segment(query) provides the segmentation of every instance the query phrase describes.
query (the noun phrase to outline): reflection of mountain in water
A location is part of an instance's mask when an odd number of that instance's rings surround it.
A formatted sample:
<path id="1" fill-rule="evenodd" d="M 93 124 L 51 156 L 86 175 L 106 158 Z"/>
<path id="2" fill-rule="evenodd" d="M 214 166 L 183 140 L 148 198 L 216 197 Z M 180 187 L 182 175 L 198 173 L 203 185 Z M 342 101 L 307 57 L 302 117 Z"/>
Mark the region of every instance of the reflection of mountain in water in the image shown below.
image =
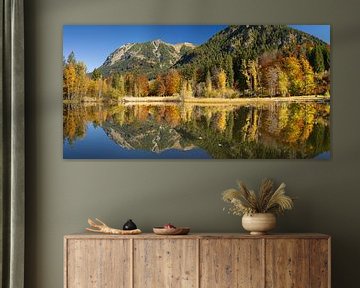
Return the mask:
<path id="1" fill-rule="evenodd" d="M 126 124 L 121 126 L 110 122 L 105 122 L 101 125 L 108 137 L 110 138 L 123 148 L 130 149 L 137 149 L 150 151 L 158 153 L 165 150 L 174 149 L 186 151 L 195 148 L 193 145 L 183 145 L 182 141 L 182 136 L 174 129 L 167 125 L 160 125 L 149 121 L 144 123 L 133 123 L 130 125 Z"/>
<path id="2" fill-rule="evenodd" d="M 158 153 L 169 150 L 185 151 L 200 148 L 213 158 L 222 159 L 292 159 L 313 158 L 317 155 L 330 150 L 330 103 L 313 103 L 288 103 L 260 105 L 219 106 L 179 105 L 174 104 L 158 105 L 133 105 L 129 106 L 117 105 L 110 106 L 98 105 L 87 107 L 83 105 L 71 106 L 64 105 L 64 140 L 74 146 L 79 139 L 86 139 L 86 126 L 89 122 L 104 129 L 106 136 L 123 148 L 130 150 L 152 151 Z"/>

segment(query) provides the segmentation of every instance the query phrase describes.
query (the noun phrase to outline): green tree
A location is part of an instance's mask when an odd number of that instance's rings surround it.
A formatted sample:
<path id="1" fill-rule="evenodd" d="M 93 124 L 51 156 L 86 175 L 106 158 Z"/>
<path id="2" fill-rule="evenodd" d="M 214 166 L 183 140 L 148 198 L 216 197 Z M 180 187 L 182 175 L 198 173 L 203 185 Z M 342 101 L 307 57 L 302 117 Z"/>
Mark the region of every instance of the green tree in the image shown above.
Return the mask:
<path id="1" fill-rule="evenodd" d="M 325 70 L 327 70 L 327 72 L 330 68 L 330 51 L 329 47 L 324 46 L 323 48 L 323 52 L 324 66 Z"/>
<path id="2" fill-rule="evenodd" d="M 129 73 L 125 74 L 125 94 L 131 96 L 133 96 L 134 90 L 134 78 L 135 78 L 133 74 L 132 73 Z"/>
<path id="3" fill-rule="evenodd" d="M 91 78 L 93 80 L 98 80 L 102 78 L 102 74 L 100 70 L 96 68 L 95 68 L 92 73 Z"/>
<path id="4" fill-rule="evenodd" d="M 117 85 L 117 89 L 118 89 L 121 96 L 125 96 L 125 82 L 124 77 L 122 74 L 119 78 Z"/>
<path id="5" fill-rule="evenodd" d="M 67 60 L 67 64 L 71 64 L 75 65 L 76 63 L 75 53 L 72 51 L 71 52 L 68 56 Z"/>
<path id="6" fill-rule="evenodd" d="M 233 64 L 233 60 L 231 56 L 229 55 L 228 54 L 225 58 L 225 63 L 224 68 L 227 78 L 228 87 L 233 88 L 234 84 L 234 75 Z"/>
<path id="7" fill-rule="evenodd" d="M 117 90 L 117 95 L 121 97 L 125 95 L 125 83 L 124 76 L 119 74 L 120 73 L 117 73 L 113 75 L 111 85 L 113 88 Z"/>
<path id="8" fill-rule="evenodd" d="M 311 64 L 314 69 L 315 72 L 320 73 L 318 72 L 323 72 L 325 69 L 324 58 L 323 54 L 323 50 L 321 46 L 319 45 L 317 45 L 311 50 L 309 59 Z"/>
<path id="9" fill-rule="evenodd" d="M 241 59 L 240 62 L 240 68 L 238 82 L 239 86 L 240 87 L 238 88 L 244 92 L 246 92 L 244 91 L 250 88 L 250 76 L 247 69 L 247 61 L 243 59 Z"/>

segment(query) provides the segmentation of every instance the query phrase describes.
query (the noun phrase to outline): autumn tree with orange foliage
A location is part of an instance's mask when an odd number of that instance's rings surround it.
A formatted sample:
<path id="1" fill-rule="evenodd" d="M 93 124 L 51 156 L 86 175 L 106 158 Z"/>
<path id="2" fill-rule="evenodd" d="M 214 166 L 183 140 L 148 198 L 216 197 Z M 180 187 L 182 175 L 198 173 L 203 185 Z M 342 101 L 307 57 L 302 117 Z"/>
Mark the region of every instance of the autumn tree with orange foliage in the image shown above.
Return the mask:
<path id="1" fill-rule="evenodd" d="M 165 83 L 163 79 L 159 74 L 154 82 L 154 91 L 153 91 L 155 96 L 164 96 L 166 91 L 166 88 Z"/>
<path id="2" fill-rule="evenodd" d="M 179 93 L 180 89 L 181 77 L 178 71 L 174 69 L 171 69 L 165 77 L 165 83 L 166 91 L 166 95 L 172 96 L 173 95 L 176 93 Z"/>
<path id="3" fill-rule="evenodd" d="M 135 80 L 135 84 L 138 90 L 138 93 L 140 97 L 144 97 L 148 95 L 149 93 L 149 81 L 146 75 L 138 75 Z"/>
<path id="4" fill-rule="evenodd" d="M 81 99 L 86 95 L 88 88 L 90 80 L 86 75 L 87 69 L 85 63 L 77 61 L 73 52 L 71 52 L 68 57 L 66 62 L 64 63 L 63 72 L 63 98 L 67 100 L 77 100 Z"/>

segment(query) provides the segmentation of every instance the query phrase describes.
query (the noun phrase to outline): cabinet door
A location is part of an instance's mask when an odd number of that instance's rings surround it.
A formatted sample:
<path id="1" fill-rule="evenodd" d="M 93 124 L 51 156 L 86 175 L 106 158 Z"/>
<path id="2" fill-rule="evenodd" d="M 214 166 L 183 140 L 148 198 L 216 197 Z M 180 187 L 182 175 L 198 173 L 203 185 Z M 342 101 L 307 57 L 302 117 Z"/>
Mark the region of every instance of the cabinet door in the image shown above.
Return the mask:
<path id="1" fill-rule="evenodd" d="M 66 252 L 67 264 L 67 268 L 65 278 L 65 287 L 70 288 L 127 288 L 131 287 L 131 249 L 130 240 L 108 240 L 102 239 L 96 240 L 82 239 L 68 239 Z"/>
<path id="2" fill-rule="evenodd" d="M 331 264 L 330 261 L 330 240 L 326 239 L 312 239 L 310 242 L 310 288 L 326 288 L 330 287 L 331 280 L 330 277 Z"/>
<path id="3" fill-rule="evenodd" d="M 198 273 L 197 264 L 197 240 L 191 239 L 140 239 L 134 241 L 134 288 L 176 288 L 188 288 L 197 287 L 197 277 Z"/>
<path id="4" fill-rule="evenodd" d="M 266 239 L 266 288 L 286 288 L 290 287 L 295 288 L 300 288 L 309 287 L 310 279 L 310 240 L 306 239 Z"/>
<path id="5" fill-rule="evenodd" d="M 204 239 L 200 241 L 200 287 L 205 288 L 211 287 L 214 288 L 259 288 L 263 287 L 264 283 L 263 242 L 259 239 Z"/>

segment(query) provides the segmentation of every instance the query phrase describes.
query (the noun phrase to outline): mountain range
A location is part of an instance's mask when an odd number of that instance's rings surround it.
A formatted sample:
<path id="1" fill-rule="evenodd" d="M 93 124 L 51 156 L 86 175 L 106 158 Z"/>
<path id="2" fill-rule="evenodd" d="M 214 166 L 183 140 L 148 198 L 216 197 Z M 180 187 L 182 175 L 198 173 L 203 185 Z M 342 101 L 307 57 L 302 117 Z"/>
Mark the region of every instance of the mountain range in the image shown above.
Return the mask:
<path id="1" fill-rule="evenodd" d="M 157 40 L 141 43 L 129 43 L 120 47 L 110 54 L 98 69 L 105 75 L 113 73 L 124 73 L 129 72 L 145 74 L 152 78 L 170 68 L 184 68 L 189 67 L 206 68 L 221 65 L 222 61 L 229 55 L 236 59 L 254 59 L 269 51 L 276 51 L 282 54 L 290 54 L 299 49 L 317 45 L 324 46 L 328 44 L 316 37 L 285 25 L 232 25 L 222 30 L 214 35 L 206 42 L 199 46 L 189 43 L 170 44 L 158 39 Z"/>
<path id="2" fill-rule="evenodd" d="M 184 55 L 189 51 L 195 48 L 195 45 L 187 42 L 183 43 L 173 44 L 167 43 L 159 39 L 141 43 L 130 43 L 123 45 L 110 54 L 99 68 L 103 75 L 107 75 L 115 72 L 122 73 L 130 71 L 136 73 L 147 74 L 150 78 L 166 70 L 171 67 Z"/>

